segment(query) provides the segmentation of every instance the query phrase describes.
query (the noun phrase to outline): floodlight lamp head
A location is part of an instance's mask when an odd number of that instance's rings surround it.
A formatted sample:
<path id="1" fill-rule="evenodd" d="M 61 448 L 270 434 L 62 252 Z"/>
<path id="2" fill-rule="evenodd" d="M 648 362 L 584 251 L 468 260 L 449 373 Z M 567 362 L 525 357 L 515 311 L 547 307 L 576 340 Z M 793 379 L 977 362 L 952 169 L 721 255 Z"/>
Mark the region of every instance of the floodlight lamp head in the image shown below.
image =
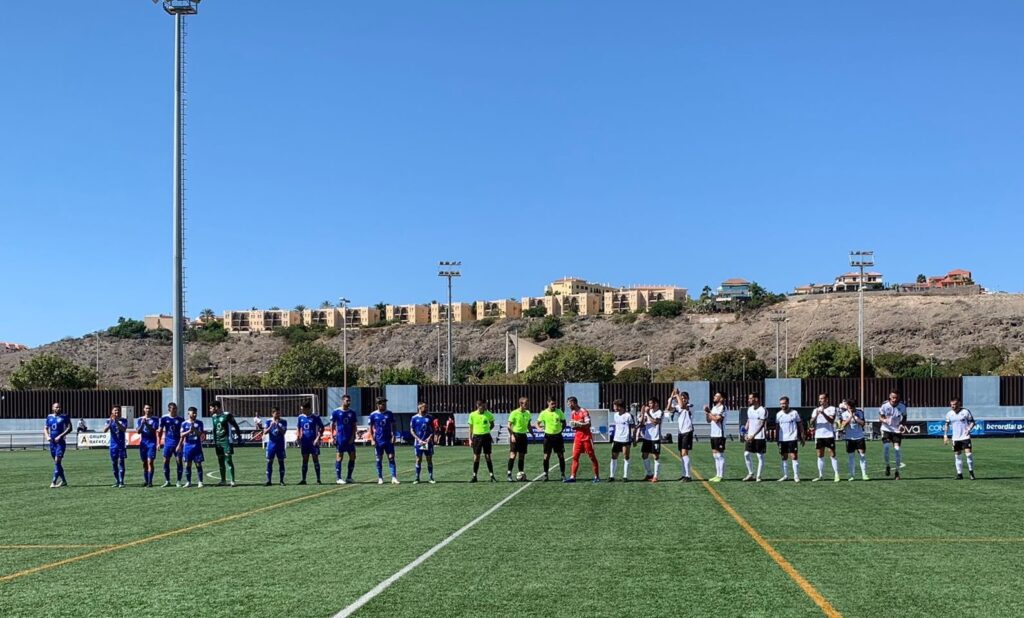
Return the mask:
<path id="1" fill-rule="evenodd" d="M 462 265 L 461 261 L 441 261 L 437 264 L 440 266 L 460 266 Z"/>
<path id="2" fill-rule="evenodd" d="M 855 267 L 869 267 L 874 266 L 874 251 L 851 251 L 849 257 L 850 266 Z"/>
<path id="3" fill-rule="evenodd" d="M 193 15 L 197 13 L 198 5 L 201 0 L 153 0 L 154 4 L 161 1 L 165 11 L 169 14 L 176 15 Z"/>

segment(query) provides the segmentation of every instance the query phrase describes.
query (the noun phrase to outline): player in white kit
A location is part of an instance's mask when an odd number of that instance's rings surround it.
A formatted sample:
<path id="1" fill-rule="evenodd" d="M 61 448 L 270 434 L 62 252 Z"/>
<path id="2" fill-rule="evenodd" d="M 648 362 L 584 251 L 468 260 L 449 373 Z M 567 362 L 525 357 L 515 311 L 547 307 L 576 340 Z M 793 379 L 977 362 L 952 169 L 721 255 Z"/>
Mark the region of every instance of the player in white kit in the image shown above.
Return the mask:
<path id="1" fill-rule="evenodd" d="M 669 407 L 676 416 L 678 430 L 677 445 L 681 462 L 681 476 L 678 481 L 685 482 L 691 482 L 691 462 L 689 454 L 693 447 L 694 431 L 692 419 L 692 407 L 689 401 L 689 393 L 673 389 L 669 399 Z"/>
<path id="2" fill-rule="evenodd" d="M 879 414 L 883 446 L 883 454 L 885 462 L 885 475 L 889 477 L 891 472 L 890 461 L 890 449 L 895 450 L 895 480 L 901 480 L 900 472 L 902 456 L 901 449 L 903 426 L 906 416 L 906 407 L 900 400 L 900 392 L 892 391 L 889 395 L 889 399 L 880 407 Z"/>
<path id="3" fill-rule="evenodd" d="M 849 481 L 855 481 L 855 455 L 859 454 L 859 461 L 862 480 L 869 480 L 867 473 L 866 446 L 864 429 L 866 422 L 862 411 L 856 409 L 856 403 L 851 399 L 844 399 L 840 406 L 841 429 L 846 443 L 846 449 L 848 460 Z"/>
<path id="4" fill-rule="evenodd" d="M 744 457 L 748 475 L 742 480 L 760 482 L 766 450 L 767 439 L 767 412 L 761 404 L 758 394 L 750 393 L 748 397 L 748 405 L 746 426 L 746 440 Z M 752 454 L 756 454 L 757 461 L 756 476 L 753 469 Z"/>
<path id="5" fill-rule="evenodd" d="M 799 474 L 798 445 L 803 446 L 805 442 L 802 421 L 798 411 L 790 408 L 790 398 L 784 395 L 779 401 L 780 409 L 776 414 L 777 434 L 781 459 L 781 465 L 782 477 L 777 480 L 781 482 L 788 480 L 788 475 L 786 466 L 787 458 L 791 463 L 794 482 L 800 482 Z"/>
<path id="6" fill-rule="evenodd" d="M 952 437 L 956 475 L 956 480 L 963 480 L 963 470 L 961 458 L 961 453 L 965 451 L 970 480 L 975 480 L 974 465 L 971 437 L 971 432 L 976 425 L 972 414 L 969 410 L 962 407 L 962 403 L 958 397 L 953 397 L 950 402 L 951 410 L 946 414 L 943 438 L 943 443 L 948 445 L 950 428 L 952 431 Z"/>
<path id="7" fill-rule="evenodd" d="M 834 482 L 840 482 L 838 463 L 836 458 L 835 431 L 836 410 L 834 406 L 829 405 L 829 397 L 828 393 L 821 393 L 818 398 L 819 406 L 812 412 L 810 423 L 814 430 L 815 443 L 817 459 L 818 476 L 811 481 L 822 480 L 824 473 L 824 452 L 827 448 L 830 452 L 831 465 L 834 473 Z"/>
<path id="8" fill-rule="evenodd" d="M 716 475 L 708 480 L 711 482 L 719 482 L 723 480 L 725 471 L 725 426 L 727 418 L 727 409 L 724 395 L 720 392 L 715 392 L 713 399 L 713 406 L 704 405 L 706 419 L 709 424 L 709 434 L 711 447 L 716 469 Z"/>
<path id="9" fill-rule="evenodd" d="M 614 413 L 612 421 L 613 431 L 609 482 L 614 482 L 619 454 L 623 453 L 623 460 L 622 481 L 628 481 L 630 453 L 635 425 L 635 420 L 633 416 L 625 407 L 624 400 L 616 399 L 613 403 L 613 409 Z"/>

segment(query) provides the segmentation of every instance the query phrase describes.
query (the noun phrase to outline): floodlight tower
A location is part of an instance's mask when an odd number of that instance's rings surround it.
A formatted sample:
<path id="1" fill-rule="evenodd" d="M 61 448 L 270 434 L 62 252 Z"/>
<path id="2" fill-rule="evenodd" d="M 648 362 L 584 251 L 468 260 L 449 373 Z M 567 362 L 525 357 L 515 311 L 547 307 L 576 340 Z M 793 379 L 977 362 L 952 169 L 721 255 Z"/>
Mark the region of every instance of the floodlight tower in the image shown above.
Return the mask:
<path id="1" fill-rule="evenodd" d="M 864 300 L 865 278 L 865 268 L 874 266 L 874 251 L 851 251 L 849 255 L 849 266 L 859 268 L 859 284 L 858 289 L 859 295 L 858 302 L 859 306 L 858 315 L 858 343 L 860 359 L 860 383 L 859 404 L 864 408 L 865 382 L 865 366 L 864 353 L 865 347 L 864 322 Z"/>
<path id="2" fill-rule="evenodd" d="M 780 378 L 780 369 L 781 365 L 780 360 L 780 327 L 787 319 L 786 311 L 774 311 L 769 316 L 769 320 L 775 324 L 775 367 L 776 379 Z"/>
<path id="3" fill-rule="evenodd" d="M 342 323 L 343 351 L 343 391 L 346 396 L 348 393 L 347 355 L 347 339 L 348 307 L 349 299 L 340 296 L 339 301 L 339 305 L 341 309 Z"/>
<path id="4" fill-rule="evenodd" d="M 174 152 L 173 189 L 173 342 L 172 364 L 173 400 L 180 407 L 184 406 L 185 365 L 184 358 L 184 336 L 183 233 L 184 224 L 183 209 L 184 187 L 184 109 L 183 92 L 184 88 L 185 16 L 197 14 L 199 0 L 153 0 L 155 4 L 160 1 L 165 11 L 174 17 L 175 25 L 174 86 L 174 127 L 173 148 Z"/>
<path id="5" fill-rule="evenodd" d="M 448 282 L 447 330 L 446 384 L 451 385 L 453 382 L 452 347 L 453 347 L 452 330 L 452 278 L 461 276 L 461 271 L 452 269 L 462 265 L 461 261 L 442 261 L 438 263 L 439 269 L 438 276 L 447 278 Z"/>

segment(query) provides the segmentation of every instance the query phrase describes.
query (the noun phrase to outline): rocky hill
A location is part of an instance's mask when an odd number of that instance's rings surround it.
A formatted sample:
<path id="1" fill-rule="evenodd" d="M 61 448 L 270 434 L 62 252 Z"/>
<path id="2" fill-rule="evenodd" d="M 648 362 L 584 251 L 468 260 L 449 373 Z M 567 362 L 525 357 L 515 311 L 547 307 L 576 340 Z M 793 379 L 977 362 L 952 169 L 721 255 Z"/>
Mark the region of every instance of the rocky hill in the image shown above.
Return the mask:
<path id="1" fill-rule="evenodd" d="M 577 342 L 613 353 L 618 360 L 650 356 L 655 368 L 671 365 L 694 366 L 703 355 L 729 348 L 750 347 L 771 366 L 774 357 L 775 327 L 768 319 L 768 312 L 784 308 L 789 318 L 789 348 L 791 355 L 813 340 L 829 337 L 853 342 L 856 338 L 857 298 L 851 295 L 793 299 L 748 315 L 689 315 L 672 319 L 640 316 L 631 325 L 604 317 L 567 319 L 562 338 L 541 343 L 546 346 Z M 866 299 L 867 345 L 879 353 L 887 351 L 912 352 L 943 359 L 961 357 L 974 347 L 995 344 L 1014 352 L 1024 349 L 1024 295 L 924 296 L 869 294 Z M 24 360 L 40 353 L 55 353 L 84 365 L 95 366 L 98 347 L 101 384 L 114 387 L 141 388 L 170 366 L 171 348 L 167 342 L 102 338 L 64 340 L 33 349 L 0 355 L 0 385 L 9 385 L 9 374 Z M 350 331 L 349 360 L 357 365 L 417 366 L 433 376 L 436 371 L 437 328 L 432 325 L 367 328 Z M 185 354 L 194 361 L 208 359 L 219 366 L 220 375 L 251 375 L 266 371 L 287 345 L 282 338 L 267 335 L 235 336 L 220 344 L 189 344 Z M 455 326 L 455 357 L 502 361 L 505 351 L 504 332 L 527 328 L 527 320 L 507 320 L 488 325 L 471 323 Z M 341 350 L 340 336 L 324 342 Z"/>

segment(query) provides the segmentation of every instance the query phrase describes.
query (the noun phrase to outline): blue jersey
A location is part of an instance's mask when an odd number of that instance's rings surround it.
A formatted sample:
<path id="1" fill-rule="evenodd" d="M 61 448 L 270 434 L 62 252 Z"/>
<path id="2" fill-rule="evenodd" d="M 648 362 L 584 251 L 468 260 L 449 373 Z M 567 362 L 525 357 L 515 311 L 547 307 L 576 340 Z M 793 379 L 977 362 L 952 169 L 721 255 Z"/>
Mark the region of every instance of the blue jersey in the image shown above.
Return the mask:
<path id="1" fill-rule="evenodd" d="M 155 444 L 157 439 L 157 433 L 160 421 L 155 417 L 140 417 L 137 421 L 136 428 L 140 436 L 140 441 L 144 444 Z"/>
<path id="2" fill-rule="evenodd" d="M 64 414 L 55 414 L 51 413 L 46 418 L 46 427 L 50 438 L 55 439 L 66 432 L 70 430 L 71 424 L 71 420 L 69 416 Z"/>
<path id="3" fill-rule="evenodd" d="M 165 443 L 175 443 L 179 442 L 181 436 L 183 425 L 186 422 L 184 418 L 176 416 L 165 415 L 160 419 L 159 424 L 160 429 L 164 431 L 164 439 Z"/>
<path id="4" fill-rule="evenodd" d="M 122 417 L 117 419 L 108 419 L 105 426 L 105 430 L 109 432 L 110 436 L 109 443 L 110 450 L 119 449 L 124 449 L 126 445 L 127 420 Z"/>
<path id="5" fill-rule="evenodd" d="M 415 414 L 410 421 L 410 427 L 413 434 L 416 438 L 422 441 L 429 441 L 433 435 L 433 418 L 430 414 L 423 415 Z"/>
<path id="6" fill-rule="evenodd" d="M 268 437 L 268 447 L 273 448 L 283 448 L 285 443 L 285 436 L 287 428 L 287 424 L 286 420 L 282 419 L 275 424 L 273 420 L 269 421 L 267 425 L 266 433 Z"/>
<path id="7" fill-rule="evenodd" d="M 394 436 L 393 428 L 394 418 L 393 412 L 387 410 L 383 412 L 373 412 L 369 418 L 370 428 L 375 443 L 382 444 L 388 444 L 393 442 Z"/>
<path id="8" fill-rule="evenodd" d="M 323 421 L 319 415 L 312 415 L 300 414 L 297 420 L 297 426 L 302 442 L 311 443 L 317 441 L 324 428 Z"/>
<path id="9" fill-rule="evenodd" d="M 202 421 L 198 419 L 194 421 L 187 420 L 180 424 L 180 430 L 184 437 L 185 445 L 192 447 L 202 444 L 202 435 L 204 428 Z"/>
<path id="10" fill-rule="evenodd" d="M 331 420 L 335 427 L 335 441 L 339 444 L 346 444 L 354 440 L 357 424 L 357 413 L 353 410 L 343 410 L 339 408 L 334 410 L 331 416 Z"/>

